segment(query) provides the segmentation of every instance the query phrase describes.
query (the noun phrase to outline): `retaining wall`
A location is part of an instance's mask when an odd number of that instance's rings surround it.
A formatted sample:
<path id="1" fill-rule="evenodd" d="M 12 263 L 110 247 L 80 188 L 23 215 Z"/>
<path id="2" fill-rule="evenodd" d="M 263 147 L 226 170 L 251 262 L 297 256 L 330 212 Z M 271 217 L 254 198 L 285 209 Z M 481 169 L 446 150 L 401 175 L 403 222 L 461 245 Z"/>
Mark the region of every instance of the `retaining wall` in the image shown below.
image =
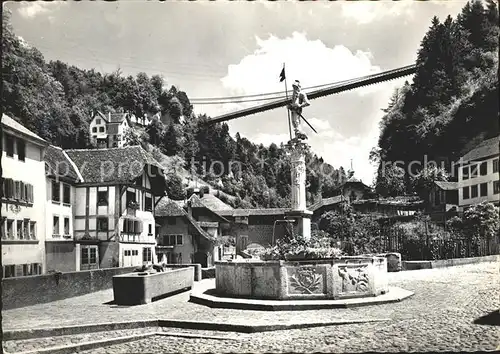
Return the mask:
<path id="1" fill-rule="evenodd" d="M 22 307 L 59 300 L 90 293 L 111 288 L 113 276 L 133 272 L 136 267 L 125 267 L 123 268 L 114 268 L 100 269 L 84 271 L 59 273 L 20 277 L 8 278 L 2 279 L 2 301 L 4 310 Z"/>

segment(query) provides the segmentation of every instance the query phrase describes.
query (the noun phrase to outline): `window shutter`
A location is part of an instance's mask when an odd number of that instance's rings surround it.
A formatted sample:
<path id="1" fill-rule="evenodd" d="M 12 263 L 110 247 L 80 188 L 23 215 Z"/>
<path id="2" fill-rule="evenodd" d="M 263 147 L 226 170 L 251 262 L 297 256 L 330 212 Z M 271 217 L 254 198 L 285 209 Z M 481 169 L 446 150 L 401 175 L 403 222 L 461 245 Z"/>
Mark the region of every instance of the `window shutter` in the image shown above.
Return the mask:
<path id="1" fill-rule="evenodd" d="M 15 181 L 14 186 L 15 186 L 14 193 L 14 199 L 19 200 L 20 198 L 20 181 Z"/>
<path id="2" fill-rule="evenodd" d="M 7 179 L 7 198 L 12 199 L 14 196 L 14 183 L 13 179 L 9 179 L 11 178 Z"/>
<path id="3" fill-rule="evenodd" d="M 128 228 L 127 225 L 128 227 L 127 221 L 128 221 L 127 219 L 123 219 L 123 232 L 126 233 L 128 232 Z"/>
<path id="4" fill-rule="evenodd" d="M 143 223 L 140 221 L 136 222 L 138 223 L 138 229 L 137 233 L 142 233 L 143 231 Z"/>
<path id="5" fill-rule="evenodd" d="M 26 201 L 27 197 L 25 196 L 27 195 L 26 190 L 26 185 L 22 182 L 20 182 L 20 188 L 21 194 L 20 198 L 22 201 Z"/>
<path id="6" fill-rule="evenodd" d="M 30 203 L 34 203 L 33 190 L 33 185 L 29 184 L 29 201 Z"/>

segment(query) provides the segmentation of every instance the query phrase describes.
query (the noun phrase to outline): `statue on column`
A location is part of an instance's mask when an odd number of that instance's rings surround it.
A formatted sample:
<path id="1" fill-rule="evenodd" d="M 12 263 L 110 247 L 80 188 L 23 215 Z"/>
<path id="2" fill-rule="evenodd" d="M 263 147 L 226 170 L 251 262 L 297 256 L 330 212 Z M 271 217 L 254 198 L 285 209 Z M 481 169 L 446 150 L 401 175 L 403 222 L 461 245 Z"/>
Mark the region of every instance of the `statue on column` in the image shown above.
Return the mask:
<path id="1" fill-rule="evenodd" d="M 299 81 L 295 80 L 293 84 L 292 83 L 293 91 L 291 101 L 287 108 L 291 111 L 291 118 L 294 130 L 295 135 L 295 139 L 302 140 L 308 139 L 307 137 L 303 132 L 301 125 L 302 112 L 302 108 L 310 105 L 309 101 L 306 94 L 301 91 L 301 86 Z"/>

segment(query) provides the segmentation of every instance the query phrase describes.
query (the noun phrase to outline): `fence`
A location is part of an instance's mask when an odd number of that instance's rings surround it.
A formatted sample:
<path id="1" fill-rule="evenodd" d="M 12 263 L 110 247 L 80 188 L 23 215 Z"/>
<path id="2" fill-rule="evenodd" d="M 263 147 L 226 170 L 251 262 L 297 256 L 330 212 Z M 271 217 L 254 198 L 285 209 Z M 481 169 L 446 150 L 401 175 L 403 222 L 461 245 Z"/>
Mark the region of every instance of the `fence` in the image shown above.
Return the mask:
<path id="1" fill-rule="evenodd" d="M 480 239 L 476 241 L 469 239 L 413 239 L 397 236 L 395 237 L 389 237 L 386 243 L 389 246 L 385 250 L 393 252 L 400 252 L 404 260 L 434 260 L 458 258 L 478 257 L 499 254 L 500 246 L 496 238 L 486 239 Z"/>

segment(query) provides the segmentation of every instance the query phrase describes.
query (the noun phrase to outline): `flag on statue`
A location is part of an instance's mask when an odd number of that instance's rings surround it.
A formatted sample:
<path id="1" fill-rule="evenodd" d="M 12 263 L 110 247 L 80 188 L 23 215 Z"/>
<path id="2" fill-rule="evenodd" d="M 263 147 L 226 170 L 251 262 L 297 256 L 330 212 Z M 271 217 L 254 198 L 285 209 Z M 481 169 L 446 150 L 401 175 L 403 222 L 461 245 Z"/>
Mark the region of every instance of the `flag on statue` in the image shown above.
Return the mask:
<path id="1" fill-rule="evenodd" d="M 286 79 L 285 72 L 285 68 L 284 66 L 280 74 L 280 82 L 282 82 Z"/>

